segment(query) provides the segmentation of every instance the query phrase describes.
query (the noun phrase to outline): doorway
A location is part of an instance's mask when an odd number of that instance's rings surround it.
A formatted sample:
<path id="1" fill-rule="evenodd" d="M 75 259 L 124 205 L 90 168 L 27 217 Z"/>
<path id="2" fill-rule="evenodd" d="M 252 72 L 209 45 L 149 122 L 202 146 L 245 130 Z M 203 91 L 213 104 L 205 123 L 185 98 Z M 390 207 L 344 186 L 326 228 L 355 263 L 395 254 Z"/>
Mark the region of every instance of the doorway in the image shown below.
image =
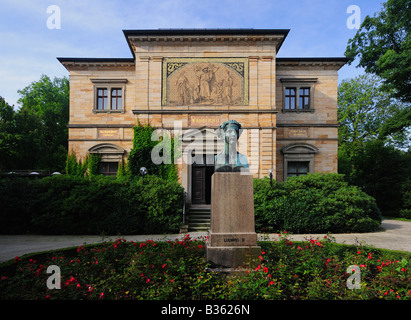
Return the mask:
<path id="1" fill-rule="evenodd" d="M 207 205 L 211 204 L 211 178 L 214 172 L 214 165 L 200 165 L 192 164 L 192 204 L 200 204 Z"/>

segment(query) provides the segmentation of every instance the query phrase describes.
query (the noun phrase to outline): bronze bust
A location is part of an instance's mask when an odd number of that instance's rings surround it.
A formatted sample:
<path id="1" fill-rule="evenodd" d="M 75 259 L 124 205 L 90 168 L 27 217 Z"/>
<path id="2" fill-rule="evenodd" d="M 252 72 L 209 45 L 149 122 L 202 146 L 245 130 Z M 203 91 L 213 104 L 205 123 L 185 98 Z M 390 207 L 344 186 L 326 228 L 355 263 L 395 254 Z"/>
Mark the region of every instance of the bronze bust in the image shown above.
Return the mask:
<path id="1" fill-rule="evenodd" d="M 248 161 L 246 156 L 237 152 L 237 142 L 242 132 L 241 128 L 241 124 L 234 120 L 224 121 L 224 123 L 218 127 L 217 132 L 218 137 L 224 139 L 224 150 L 220 154 L 216 155 L 215 160 L 215 172 L 249 172 L 249 168 Z"/>

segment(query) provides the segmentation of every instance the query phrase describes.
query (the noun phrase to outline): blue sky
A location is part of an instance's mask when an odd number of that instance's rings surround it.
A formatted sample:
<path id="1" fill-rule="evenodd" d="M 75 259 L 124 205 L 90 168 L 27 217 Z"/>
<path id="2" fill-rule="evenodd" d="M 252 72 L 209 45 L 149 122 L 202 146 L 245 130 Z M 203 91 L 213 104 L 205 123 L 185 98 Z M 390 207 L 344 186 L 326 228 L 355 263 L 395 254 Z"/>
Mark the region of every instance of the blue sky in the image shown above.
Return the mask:
<path id="1" fill-rule="evenodd" d="M 256 28 L 291 29 L 279 52 L 277 57 L 343 57 L 349 39 L 355 35 L 356 29 L 349 29 L 346 23 L 351 14 L 346 12 L 349 5 L 357 5 L 361 11 L 361 19 L 380 11 L 382 0 L 229 0 L 89 0 L 76 1 L 70 0 L 0 0 L 0 95 L 10 104 L 18 107 L 17 101 L 19 97 L 17 90 L 22 89 L 45 74 L 52 78 L 57 77 L 68 76 L 68 71 L 57 61 L 56 57 L 97 57 L 128 58 L 132 56 L 122 32 L 123 29 L 192 28 Z M 46 11 L 51 4 L 60 7 L 61 29 L 48 29 L 46 20 L 52 15 Z M 352 65 L 343 67 L 339 73 L 340 80 L 354 77 L 364 72 Z"/>

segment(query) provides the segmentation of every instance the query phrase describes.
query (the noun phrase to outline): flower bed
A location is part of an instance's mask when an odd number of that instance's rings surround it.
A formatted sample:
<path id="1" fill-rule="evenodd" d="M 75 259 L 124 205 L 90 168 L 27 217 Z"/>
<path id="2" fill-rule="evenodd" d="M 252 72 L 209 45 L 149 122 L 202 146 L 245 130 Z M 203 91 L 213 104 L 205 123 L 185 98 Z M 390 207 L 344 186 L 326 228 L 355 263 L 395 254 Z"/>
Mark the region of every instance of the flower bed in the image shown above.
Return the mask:
<path id="1" fill-rule="evenodd" d="M 335 244 L 331 236 L 320 239 L 309 239 L 303 242 L 290 242 L 284 234 L 280 234 L 276 242 L 260 242 L 262 251 L 257 264 L 242 274 L 233 277 L 206 271 L 205 244 L 204 240 L 193 240 L 188 235 L 182 240 L 163 242 L 148 241 L 139 243 L 119 239 L 115 242 L 89 246 L 80 246 L 75 250 L 50 252 L 46 254 L 24 258 L 17 257 L 13 263 L 4 264 L 0 268 L 0 299 L 148 299 L 182 299 L 186 300 L 213 299 L 379 299 L 411 300 L 411 274 L 409 266 L 410 254 L 360 246 L 351 246 Z M 60 268 L 61 276 L 60 289 L 48 289 L 46 280 L 54 274 L 47 274 L 46 270 L 51 264 Z M 348 289 L 347 283 L 352 275 L 350 268 L 360 270 L 360 289 Z"/>

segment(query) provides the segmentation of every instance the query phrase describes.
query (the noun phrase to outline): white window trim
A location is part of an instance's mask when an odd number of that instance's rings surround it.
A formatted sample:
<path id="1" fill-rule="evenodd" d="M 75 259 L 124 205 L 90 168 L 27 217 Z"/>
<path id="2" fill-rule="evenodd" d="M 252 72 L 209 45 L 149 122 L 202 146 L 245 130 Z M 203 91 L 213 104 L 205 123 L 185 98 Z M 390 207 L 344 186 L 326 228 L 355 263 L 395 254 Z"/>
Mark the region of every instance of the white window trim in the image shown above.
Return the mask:
<path id="1" fill-rule="evenodd" d="M 93 84 L 93 96 L 94 94 L 93 103 L 93 113 L 125 113 L 125 96 L 126 92 L 125 91 L 126 87 L 127 79 L 90 79 Z M 111 108 L 111 93 L 112 89 L 119 88 L 122 90 L 121 105 L 121 109 L 108 109 L 102 110 L 97 108 L 97 90 L 102 88 L 106 88 L 108 92 L 108 97 L 107 95 L 109 105 Z"/>

